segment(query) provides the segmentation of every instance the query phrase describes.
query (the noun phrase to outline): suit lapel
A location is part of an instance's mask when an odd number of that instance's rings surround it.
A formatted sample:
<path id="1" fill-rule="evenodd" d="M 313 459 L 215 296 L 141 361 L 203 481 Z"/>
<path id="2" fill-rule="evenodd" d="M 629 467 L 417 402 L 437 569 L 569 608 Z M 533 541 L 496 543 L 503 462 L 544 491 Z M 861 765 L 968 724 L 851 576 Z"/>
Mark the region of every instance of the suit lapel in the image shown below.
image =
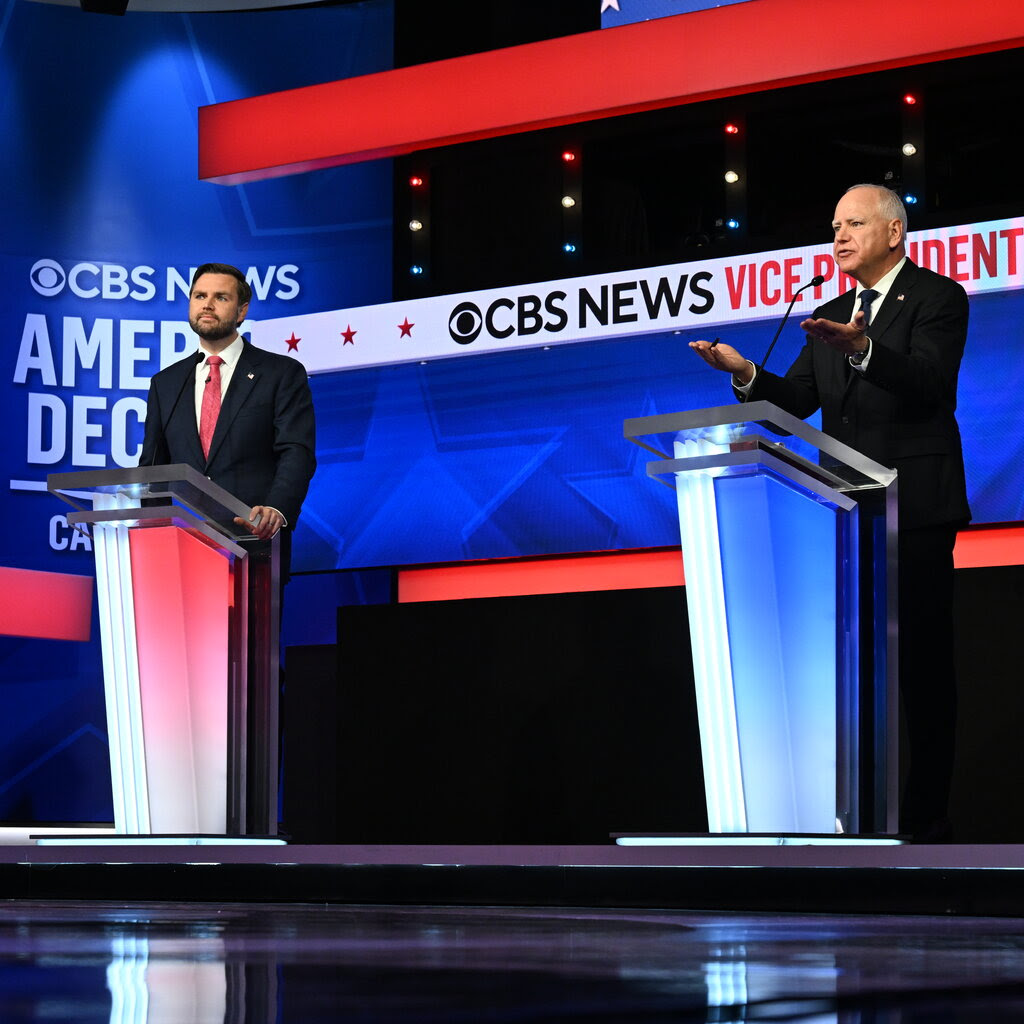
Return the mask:
<path id="1" fill-rule="evenodd" d="M 905 307 L 905 300 L 916 282 L 916 266 L 908 259 L 890 288 L 877 314 L 873 319 L 867 331 L 873 343 L 882 343 L 886 331 L 901 313 Z"/>
<path id="2" fill-rule="evenodd" d="M 884 334 L 905 308 L 905 300 L 916 281 L 916 265 L 912 263 L 908 259 L 890 288 L 873 318 L 866 332 L 873 344 L 885 345 Z M 844 397 L 849 394 L 852 385 L 862 377 L 861 373 L 853 370 L 847 358 L 843 356 L 842 361 L 846 378 Z M 851 301 L 849 319 L 852 320 L 855 301 Z"/>
<path id="3" fill-rule="evenodd" d="M 233 420 L 249 398 L 259 377 L 258 366 L 258 357 L 254 356 L 252 347 L 249 343 L 245 343 L 231 377 L 229 385 L 224 395 L 213 438 L 211 444 L 207 465 L 213 462 L 224 439 L 230 430 Z"/>
<path id="4" fill-rule="evenodd" d="M 200 443 L 196 413 L 195 387 L 197 367 L 201 364 L 193 357 L 179 363 L 182 372 L 169 381 L 171 388 L 168 398 L 169 403 L 177 402 L 177 407 L 173 410 L 172 422 L 168 422 L 166 429 L 168 433 L 177 432 L 178 438 L 184 442 L 189 450 L 190 455 L 188 463 L 201 468 L 205 462 Z"/>

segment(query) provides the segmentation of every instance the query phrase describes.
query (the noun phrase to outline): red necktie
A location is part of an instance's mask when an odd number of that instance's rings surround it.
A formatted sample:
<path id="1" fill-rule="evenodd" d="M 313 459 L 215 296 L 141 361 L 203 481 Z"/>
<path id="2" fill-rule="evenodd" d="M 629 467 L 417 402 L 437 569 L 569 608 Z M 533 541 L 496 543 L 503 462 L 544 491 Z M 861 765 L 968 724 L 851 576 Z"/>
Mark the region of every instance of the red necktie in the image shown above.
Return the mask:
<path id="1" fill-rule="evenodd" d="M 200 416 L 200 440 L 204 458 L 208 458 L 211 444 L 220 410 L 221 404 L 221 387 L 220 366 L 224 361 L 220 356 L 210 356 L 208 360 L 209 374 L 205 383 Z"/>

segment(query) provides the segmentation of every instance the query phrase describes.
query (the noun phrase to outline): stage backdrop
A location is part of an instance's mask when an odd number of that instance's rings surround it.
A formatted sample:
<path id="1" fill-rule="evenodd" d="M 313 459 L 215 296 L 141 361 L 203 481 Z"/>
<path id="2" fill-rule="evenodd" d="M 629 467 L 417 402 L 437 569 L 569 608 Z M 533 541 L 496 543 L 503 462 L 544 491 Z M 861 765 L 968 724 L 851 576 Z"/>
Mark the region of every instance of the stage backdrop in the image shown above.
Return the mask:
<path id="1" fill-rule="evenodd" d="M 200 105 L 386 69 L 392 61 L 392 4 L 387 0 L 329 8 L 229 15 L 130 14 L 122 18 L 84 14 L 75 8 L 0 0 L 0 225 L 0 417 L 4 528 L 0 535 L 0 566 L 93 575 L 88 543 L 65 527 L 62 505 L 41 491 L 48 472 L 136 464 L 149 376 L 195 343 L 187 328 L 187 284 L 192 266 L 210 260 L 233 262 L 250 272 L 255 292 L 254 317 L 388 300 L 391 280 L 391 167 L 383 161 L 230 189 L 197 181 L 197 109 Z M 83 643 L 0 638 L 0 820 L 109 820 L 110 804 L 98 647 Z"/>
<path id="2" fill-rule="evenodd" d="M 768 365 L 783 373 L 805 341 L 798 324 L 812 309 L 855 283 L 835 270 L 827 240 L 819 245 L 676 265 L 268 320 L 252 327 L 256 344 L 302 358 L 311 372 L 320 417 L 319 466 L 298 532 L 294 564 L 300 571 L 665 545 L 679 541 L 673 493 L 645 478 L 646 453 L 622 440 L 622 421 L 628 417 L 729 404 L 733 399 L 727 376 L 712 371 L 687 347 L 689 339 L 720 337 L 759 362 L 798 286 L 820 273 L 827 281 L 801 295 Z M 910 233 L 910 258 L 961 282 L 971 295 L 971 323 L 958 393 L 974 522 L 1000 522 L 1024 518 L 1024 418 L 1010 382 L 1024 369 L 1024 218 L 1014 218 Z"/>
<path id="3" fill-rule="evenodd" d="M 73 9 L 0 0 L 0 124 L 4 129 L 0 301 L 4 379 L 0 408 L 6 528 L 0 536 L 0 566 L 92 575 L 89 543 L 67 530 L 61 505 L 41 490 L 47 472 L 136 464 L 148 378 L 160 366 L 195 346 L 184 320 L 190 267 L 208 259 L 226 259 L 247 269 L 255 289 L 251 329 L 255 343 L 302 358 L 313 373 L 320 466 L 297 534 L 294 568 L 303 573 L 423 562 L 666 545 L 677 541 L 673 497 L 644 476 L 644 454 L 620 437 L 623 418 L 731 403 L 728 381 L 705 367 L 686 346 L 690 338 L 715 334 L 760 359 L 791 291 L 828 261 L 828 211 L 823 211 L 822 245 L 806 251 L 750 256 L 408 303 L 390 304 L 390 167 L 375 162 L 228 189 L 196 181 L 196 106 L 386 68 L 390 52 L 390 6 L 383 3 L 250 15 L 88 17 Z M 111 815 L 96 631 L 90 643 L 0 639 L 0 820 L 105 820 Z M 1022 370 L 1022 225 L 1015 220 L 939 233 L 917 253 L 923 263 L 963 279 L 972 292 L 972 323 L 960 392 L 972 503 L 982 522 L 1022 518 L 1021 419 L 1011 384 Z M 803 340 L 796 323 L 815 299 L 802 300 L 771 361 L 784 370 Z M 321 311 L 333 311 L 331 345 L 318 353 L 314 326 Z M 302 589 L 292 584 L 290 613 L 301 614 Z"/>

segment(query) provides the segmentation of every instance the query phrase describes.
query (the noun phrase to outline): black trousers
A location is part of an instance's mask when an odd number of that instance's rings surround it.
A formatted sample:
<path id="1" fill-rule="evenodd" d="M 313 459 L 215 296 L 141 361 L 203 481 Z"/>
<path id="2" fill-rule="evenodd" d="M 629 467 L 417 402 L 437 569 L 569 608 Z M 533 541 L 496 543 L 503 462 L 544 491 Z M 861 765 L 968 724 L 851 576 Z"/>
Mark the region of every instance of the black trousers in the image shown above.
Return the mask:
<path id="1" fill-rule="evenodd" d="M 954 589 L 953 550 L 958 528 L 955 523 L 908 530 L 899 533 L 899 677 L 904 725 L 908 741 L 909 767 L 901 803 L 900 830 L 915 835 L 926 834 L 946 820 L 954 760 L 957 704 L 954 635 Z"/>

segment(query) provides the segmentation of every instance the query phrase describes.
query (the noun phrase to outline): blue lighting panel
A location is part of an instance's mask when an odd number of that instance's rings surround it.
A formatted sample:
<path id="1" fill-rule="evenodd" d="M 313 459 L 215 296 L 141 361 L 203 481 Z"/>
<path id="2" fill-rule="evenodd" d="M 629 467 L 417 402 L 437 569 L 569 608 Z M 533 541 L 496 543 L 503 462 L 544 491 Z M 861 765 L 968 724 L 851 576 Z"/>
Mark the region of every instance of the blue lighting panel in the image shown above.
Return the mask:
<path id="1" fill-rule="evenodd" d="M 836 789 L 837 595 L 837 523 L 834 509 L 767 475 L 721 476 L 716 481 L 716 497 L 740 755 L 748 830 L 755 832 L 832 832 L 835 828 Z"/>

